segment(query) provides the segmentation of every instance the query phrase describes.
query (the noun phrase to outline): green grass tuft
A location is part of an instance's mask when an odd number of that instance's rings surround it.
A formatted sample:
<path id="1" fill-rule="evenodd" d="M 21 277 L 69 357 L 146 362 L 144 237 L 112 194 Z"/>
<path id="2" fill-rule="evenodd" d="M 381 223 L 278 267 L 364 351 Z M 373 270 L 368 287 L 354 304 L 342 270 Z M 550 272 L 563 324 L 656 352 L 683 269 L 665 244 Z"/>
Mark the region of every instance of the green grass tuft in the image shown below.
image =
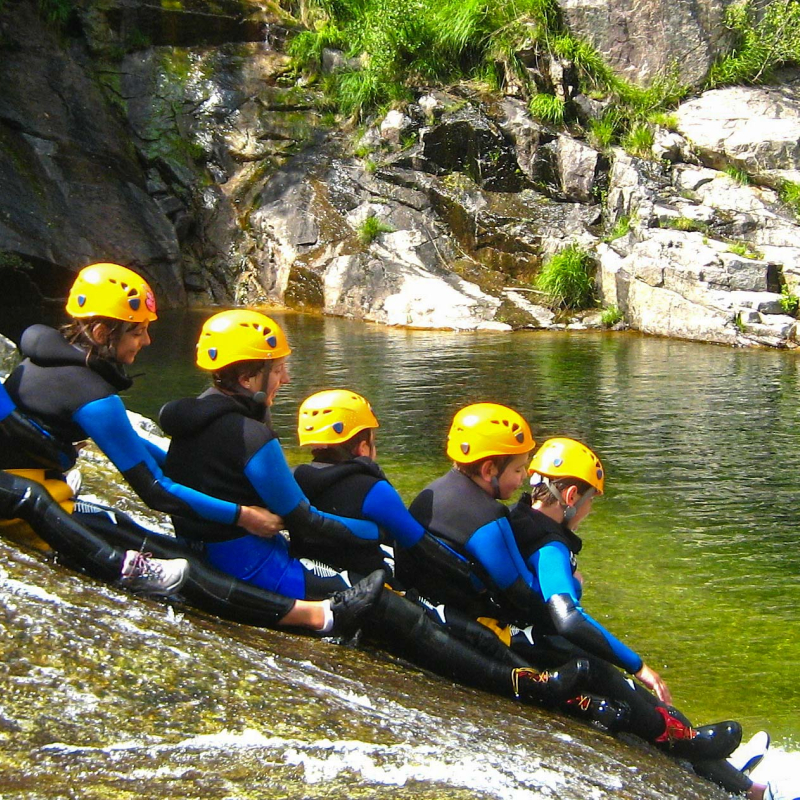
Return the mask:
<path id="1" fill-rule="evenodd" d="M 780 303 L 781 307 L 785 314 L 792 316 L 797 316 L 800 305 L 800 298 L 789 290 L 785 284 L 782 288 Z"/>
<path id="2" fill-rule="evenodd" d="M 609 328 L 611 327 L 623 319 L 623 315 L 617 306 L 613 305 L 604 309 L 601 314 L 601 322 L 605 327 Z"/>
<path id="3" fill-rule="evenodd" d="M 654 132 L 652 128 L 648 123 L 640 122 L 634 125 L 628 133 L 624 135 L 621 141 L 622 147 L 631 155 L 642 158 L 648 158 L 652 156 L 652 149 L 654 142 Z"/>
<path id="4" fill-rule="evenodd" d="M 562 98 L 547 94 L 541 93 L 533 96 L 530 101 L 529 106 L 529 111 L 534 118 L 549 124 L 559 126 L 563 124 L 565 113 L 565 104 Z"/>
<path id="5" fill-rule="evenodd" d="M 749 185 L 751 182 L 750 176 L 747 171 L 734 165 L 730 165 L 723 170 L 730 178 L 740 185 Z"/>
<path id="6" fill-rule="evenodd" d="M 585 308 L 591 304 L 593 293 L 593 282 L 590 275 L 591 261 L 589 254 L 574 242 L 551 257 L 545 262 L 536 280 L 536 287 L 545 293 L 553 307 L 565 309 Z"/>
<path id="7" fill-rule="evenodd" d="M 374 216 L 369 216 L 359 226 L 357 230 L 358 239 L 362 245 L 367 246 L 373 242 L 381 233 L 389 233 L 395 230 L 392 226 L 386 223 Z"/>

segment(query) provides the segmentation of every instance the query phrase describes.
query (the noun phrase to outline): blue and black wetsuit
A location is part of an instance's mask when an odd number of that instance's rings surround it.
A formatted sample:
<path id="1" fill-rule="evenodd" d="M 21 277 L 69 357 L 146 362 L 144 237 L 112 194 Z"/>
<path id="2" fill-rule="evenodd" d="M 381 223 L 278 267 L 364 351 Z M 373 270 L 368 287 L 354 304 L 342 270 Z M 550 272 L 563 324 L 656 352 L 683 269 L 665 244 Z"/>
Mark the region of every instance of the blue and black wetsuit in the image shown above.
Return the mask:
<path id="1" fill-rule="evenodd" d="M 166 455 L 159 447 L 139 436 L 131 426 L 123 403 L 117 393 L 131 386 L 131 380 L 115 362 L 101 359 L 87 361 L 87 352 L 67 342 L 58 331 L 43 325 L 35 325 L 24 332 L 19 346 L 25 360 L 6 378 L 5 389 L 19 411 L 34 420 L 57 441 L 69 444 L 90 439 L 105 453 L 144 502 L 155 510 L 197 519 L 204 519 L 225 525 L 235 525 L 240 509 L 237 504 L 219 500 L 174 482 L 165 476 L 160 468 Z M 13 442 L 2 462 L 4 468 L 38 467 L 38 463 L 26 463 L 26 454 L 13 452 Z"/>
<path id="2" fill-rule="evenodd" d="M 410 581 L 422 594 L 434 600 L 454 605 L 475 616 L 495 617 L 508 622 L 525 620 L 538 611 L 536 595 L 531 591 L 532 578 L 518 550 L 511 527 L 508 508 L 492 498 L 463 473 L 453 469 L 423 490 L 408 508 L 417 521 L 473 567 L 469 580 L 451 581 L 441 570 L 418 559 L 398 555 L 398 571 L 402 580 Z"/>
<path id="3" fill-rule="evenodd" d="M 530 506 L 530 496 L 523 496 L 511 512 L 511 523 L 520 552 L 533 577 L 532 589 L 543 601 L 544 613 L 531 621 L 540 632 L 563 637 L 574 645 L 632 674 L 638 672 L 644 663 L 641 657 L 609 632 L 604 627 L 585 612 L 580 603 L 582 587 L 574 577 L 577 566 L 577 556 L 583 546 L 580 538 L 565 525 L 556 522 Z"/>
<path id="4" fill-rule="evenodd" d="M 639 657 L 607 633 L 601 634 L 584 613 L 581 618 L 588 630 L 576 643 L 563 635 L 578 626 L 559 628 L 560 619 L 553 619 L 539 580 L 517 541 L 516 528 L 524 513 L 531 511 L 530 507 L 510 510 L 485 492 L 466 475 L 454 469 L 425 488 L 408 509 L 428 531 L 459 551 L 472 562 L 482 585 L 474 585 L 471 596 L 466 585 L 442 587 L 438 570 L 426 570 L 420 562 L 404 566 L 401 558 L 397 560 L 401 579 L 412 582 L 435 601 L 452 603 L 466 611 L 512 623 L 509 631 L 511 648 L 540 669 L 555 668 L 570 658 L 583 657 L 590 661 L 589 692 L 626 703 L 631 707 L 630 730 L 652 742 L 664 731 L 664 718 L 654 708 L 659 702 L 653 695 L 626 679 L 605 657 L 611 655 L 620 666 L 637 671 L 641 665 Z M 579 593 L 568 554 L 561 576 L 576 605 Z M 562 538 L 553 546 L 567 551 Z M 564 601 L 555 600 L 558 609 L 564 608 Z M 530 558 L 534 552 L 525 550 Z"/>
<path id="5" fill-rule="evenodd" d="M 469 579 L 471 565 L 454 551 L 428 532 L 409 512 L 400 496 L 377 464 L 367 457 L 358 457 L 343 462 L 331 463 L 314 462 L 298 466 L 294 472 L 297 482 L 317 508 L 344 516 L 372 521 L 379 527 L 380 541 L 356 540 L 352 537 L 317 536 L 314 531 L 307 528 L 292 536 L 292 552 L 299 557 L 313 558 L 341 569 L 347 569 L 366 574 L 374 569 L 383 568 L 398 588 L 405 588 L 396 578 L 394 560 L 397 553 L 402 552 L 406 558 L 418 559 L 463 579 Z"/>
<path id="6" fill-rule="evenodd" d="M 359 542 L 350 537 L 321 537 L 305 531 L 292 535 L 292 552 L 352 571 L 379 568 L 391 551 L 434 566 L 438 571 L 469 581 L 469 563 L 426 531 L 411 515 L 397 492 L 377 465 L 368 458 L 360 457 L 332 465 L 316 462 L 296 467 L 294 475 L 302 489 L 317 508 L 376 523 L 381 531 L 381 540 Z M 383 593 L 365 626 L 365 633 L 381 642 L 385 648 L 445 676 L 502 694 L 508 694 L 510 689 L 510 668 L 529 666 L 529 662 L 517 655 L 486 627 L 457 609 L 440 603 L 431 604 L 410 590 L 404 597 L 388 591 Z"/>
<path id="7" fill-rule="evenodd" d="M 115 463 L 142 498 L 155 509 L 232 522 L 238 517 L 238 505 L 220 501 L 168 480 L 158 466 L 166 454 L 134 433 L 117 392 L 131 385 L 130 380 L 116 363 L 101 359 L 87 359 L 87 352 L 68 343 L 57 330 L 37 324 L 24 332 L 20 348 L 25 359 L 0 388 L 0 466 L 4 469 L 48 469 L 53 477 L 72 467 L 78 454 L 72 443 L 91 437 Z M 250 624 L 273 626 L 293 608 L 295 600 L 246 585 L 206 565 L 188 543 L 143 529 L 119 511 L 78 503 L 74 514 L 65 513 L 39 483 L 0 470 L 0 517 L 24 519 L 64 560 L 98 578 L 111 581 L 119 578 L 126 549 L 145 550 L 160 558 L 189 557 L 193 564 L 181 593 L 192 604 L 225 618 Z"/>
<path id="8" fill-rule="evenodd" d="M 165 471 L 173 480 L 238 504 L 263 506 L 283 518 L 290 533 L 311 528 L 318 537 L 333 536 L 378 542 L 379 529 L 372 523 L 321 513 L 312 507 L 296 482 L 286 462 L 279 441 L 265 421 L 266 407 L 242 395 L 229 395 L 212 388 L 197 398 L 187 398 L 169 403 L 162 409 L 160 420 L 163 430 L 173 437 L 164 466 Z M 350 585 L 349 575 L 300 561 L 290 556 L 288 542 L 281 536 L 266 538 L 246 534 L 234 525 L 215 525 L 205 520 L 174 517 L 173 522 L 177 533 L 190 540 L 203 543 L 209 561 L 218 568 L 240 579 L 279 593 L 300 599 L 317 599 Z"/>

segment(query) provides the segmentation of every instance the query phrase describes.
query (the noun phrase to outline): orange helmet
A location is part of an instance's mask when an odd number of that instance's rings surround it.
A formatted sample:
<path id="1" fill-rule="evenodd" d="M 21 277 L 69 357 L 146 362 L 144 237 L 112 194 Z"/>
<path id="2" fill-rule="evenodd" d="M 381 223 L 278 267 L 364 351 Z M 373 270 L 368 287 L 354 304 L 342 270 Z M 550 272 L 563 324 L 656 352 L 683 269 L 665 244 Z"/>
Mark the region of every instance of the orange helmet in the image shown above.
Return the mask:
<path id="1" fill-rule="evenodd" d="M 148 283 L 136 273 L 125 267 L 111 263 L 98 263 L 86 267 L 80 271 L 71 288 L 66 306 L 67 313 L 74 318 L 106 317 L 139 324 L 146 321 L 157 320 L 155 297 Z"/>
<path id="2" fill-rule="evenodd" d="M 604 468 L 598 457 L 587 447 L 578 441 L 567 438 L 554 438 L 545 441 L 533 457 L 528 469 L 529 475 L 539 475 L 553 480 L 561 478 L 573 478 L 582 480 L 594 488 L 597 494 L 604 494 Z"/>
<path id="3" fill-rule="evenodd" d="M 367 429 L 378 428 L 379 424 L 368 401 L 360 395 L 348 390 L 336 389 L 319 392 L 305 399 L 299 408 L 298 423 L 298 434 L 300 445 L 330 445 L 344 443 L 361 431 Z"/>
<path id="4" fill-rule="evenodd" d="M 235 309 L 218 313 L 207 320 L 203 325 L 197 345 L 196 364 L 203 369 L 215 371 L 235 362 L 250 360 L 273 360 L 289 355 L 291 351 L 284 333 L 275 321 L 260 312 L 244 309 Z"/>
<path id="5" fill-rule="evenodd" d="M 480 403 L 465 407 L 455 414 L 448 435 L 447 454 L 455 463 L 466 464 L 473 463 L 485 457 L 524 454 L 530 452 L 535 446 L 529 426 L 525 419 L 515 411 L 507 407 L 493 403 Z"/>

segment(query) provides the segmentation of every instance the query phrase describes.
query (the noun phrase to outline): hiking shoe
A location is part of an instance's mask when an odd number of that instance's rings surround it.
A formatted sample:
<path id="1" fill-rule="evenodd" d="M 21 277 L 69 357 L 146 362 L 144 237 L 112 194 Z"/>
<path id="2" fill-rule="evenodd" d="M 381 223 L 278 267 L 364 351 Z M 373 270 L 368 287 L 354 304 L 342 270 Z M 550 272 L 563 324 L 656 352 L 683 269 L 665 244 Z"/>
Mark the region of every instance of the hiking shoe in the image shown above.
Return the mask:
<path id="1" fill-rule="evenodd" d="M 626 703 L 589 695 L 579 695 L 566 701 L 567 711 L 571 714 L 587 721 L 601 725 L 610 732 L 617 732 L 625 729 L 628 725 L 630 717 L 630 708 Z"/>
<path id="2" fill-rule="evenodd" d="M 765 731 L 759 731 L 747 742 L 739 746 L 727 759 L 732 766 L 748 776 L 763 759 L 770 745 L 770 735 Z"/>
<path id="3" fill-rule="evenodd" d="M 156 559 L 150 554 L 128 549 L 125 555 L 120 580 L 121 585 L 136 593 L 146 595 L 168 596 L 176 592 L 185 582 L 189 573 L 189 563 L 185 558 L 167 559 Z"/>
<path id="4" fill-rule="evenodd" d="M 329 598 L 334 620 L 333 628 L 328 635 L 345 637 L 353 635 L 358 628 L 363 616 L 370 610 L 377 600 L 384 586 L 385 572 L 380 569 L 373 572 L 350 588 L 335 593 Z"/>
<path id="5" fill-rule="evenodd" d="M 800 787 L 795 788 L 790 790 L 788 786 L 781 786 L 773 782 L 768 781 L 763 800 L 800 800 Z"/>
<path id="6" fill-rule="evenodd" d="M 562 701 L 574 696 L 580 692 L 588 678 L 590 666 L 586 659 L 573 659 L 554 672 L 540 671 L 530 667 L 516 668 L 512 670 L 512 682 L 514 694 L 519 698 L 549 705 Z"/>
<path id="7" fill-rule="evenodd" d="M 741 741 L 742 731 L 741 725 L 735 721 L 726 721 L 695 728 L 686 726 L 682 723 L 667 725 L 667 729 L 659 740 L 671 754 L 689 761 L 715 759 L 725 759 L 737 748 Z M 673 716 L 671 720 L 677 721 Z"/>

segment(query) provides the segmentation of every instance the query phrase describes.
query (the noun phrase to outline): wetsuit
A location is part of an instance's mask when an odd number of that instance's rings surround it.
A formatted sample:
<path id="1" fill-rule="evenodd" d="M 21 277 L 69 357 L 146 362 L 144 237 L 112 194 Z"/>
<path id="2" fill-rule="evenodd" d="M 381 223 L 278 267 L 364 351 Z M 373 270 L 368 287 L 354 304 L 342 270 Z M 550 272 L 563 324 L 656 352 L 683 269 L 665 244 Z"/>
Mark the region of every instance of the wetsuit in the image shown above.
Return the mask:
<path id="1" fill-rule="evenodd" d="M 409 512 L 400 496 L 377 464 L 367 457 L 358 457 L 336 464 L 315 462 L 295 467 L 294 476 L 301 488 L 318 509 L 348 517 L 373 521 L 379 528 L 380 540 L 358 540 L 350 536 L 340 537 L 334 532 L 325 532 L 324 536 L 317 535 L 317 531 L 306 527 L 292 535 L 291 548 L 294 555 L 318 560 L 340 569 L 346 569 L 365 574 L 375 569 L 383 568 L 391 579 L 395 578 L 394 559 L 396 551 L 400 550 L 463 579 L 470 579 L 470 565 L 439 540 L 429 534 Z"/>
<path id="2" fill-rule="evenodd" d="M 524 558 L 517 543 L 509 508 L 495 500 L 463 473 L 453 469 L 423 490 L 408 509 L 425 528 L 473 563 L 480 585 L 476 585 L 470 597 L 464 583 L 457 590 L 440 585 L 441 575 L 437 569 L 427 570 L 419 560 L 408 563 L 398 554 L 398 571 L 402 580 L 409 581 L 436 602 L 450 602 L 470 613 L 484 613 L 490 617 L 493 602 L 496 616 L 502 621 L 514 623 L 508 630 L 511 648 L 539 668 L 552 668 L 575 656 L 587 657 L 590 664 L 589 692 L 628 704 L 631 710 L 629 730 L 652 742 L 664 732 L 664 717 L 655 711 L 655 705 L 663 705 L 650 693 L 626 679 L 605 657 L 619 653 L 614 662 L 634 672 L 641 667 L 641 659 L 610 636 L 597 633 L 597 638 L 606 642 L 606 648 L 582 648 L 592 642 L 588 636 L 577 644 L 557 635 L 536 577 Z M 565 579 L 577 601 L 578 588 L 570 569 Z"/>
<path id="3" fill-rule="evenodd" d="M 166 454 L 134 432 L 117 392 L 130 385 L 130 380 L 116 363 L 101 359 L 87 359 L 86 351 L 68 344 L 57 330 L 37 324 L 23 334 L 20 348 L 25 359 L 0 387 L 0 461 L 3 469 L 46 468 L 56 477 L 73 465 L 78 454 L 72 443 L 91 436 L 129 480 L 141 498 L 157 510 L 180 511 L 195 517 L 206 512 L 210 518 L 233 522 L 240 511 L 234 503 L 220 501 L 174 483 L 163 476 L 159 464 Z M 81 502 L 72 515 L 65 512 L 39 484 L 8 472 L 0 472 L 0 517 L 23 519 L 66 561 L 102 580 L 118 580 L 126 549 L 145 549 L 159 557 L 192 557 L 193 566 L 181 592 L 190 603 L 228 619 L 259 625 L 274 625 L 293 608 L 295 600 L 245 585 L 203 564 L 188 543 L 145 530 L 118 512 Z"/>
<path id="4" fill-rule="evenodd" d="M 161 428 L 173 437 L 164 465 L 165 472 L 175 480 L 215 496 L 228 498 L 233 503 L 263 506 L 282 517 L 290 533 L 303 529 L 313 529 L 322 538 L 328 535 L 377 542 L 380 535 L 375 524 L 322 513 L 312 507 L 292 476 L 279 442 L 266 420 L 267 407 L 243 395 L 228 395 L 212 388 L 197 398 L 186 398 L 168 403 L 162 410 L 160 417 Z M 300 599 L 316 599 L 351 585 L 348 574 L 290 557 L 287 539 L 279 535 L 267 538 L 246 534 L 234 525 L 214 525 L 205 520 L 175 517 L 173 523 L 178 534 L 191 541 L 202 543 L 209 561 L 224 572 L 267 589 Z"/>
<path id="5" fill-rule="evenodd" d="M 543 603 L 526 638 L 517 633 L 512 645 L 520 653 L 532 647 L 540 660 L 557 662 L 568 654 L 584 653 L 591 656 L 592 679 L 598 681 L 597 688 L 618 699 L 624 700 L 631 708 L 631 730 L 646 739 L 652 739 L 660 725 L 652 710 L 657 705 L 663 705 L 651 694 L 629 681 L 620 682 L 620 674 L 612 665 L 633 674 L 641 669 L 643 662 L 640 656 L 615 637 L 584 611 L 580 603 L 582 588 L 574 576 L 577 566 L 577 556 L 582 548 L 581 539 L 563 523 L 559 523 L 532 507 L 530 495 L 524 494 L 510 512 L 510 521 L 519 550 L 532 576 L 531 588 Z M 695 763 L 695 771 L 733 792 L 744 793 L 752 784 L 751 780 L 724 761 L 708 761 Z"/>
<path id="6" fill-rule="evenodd" d="M 297 482 L 316 507 L 354 518 L 371 520 L 380 527 L 381 539 L 369 542 L 333 536 L 330 540 L 302 531 L 298 537 L 292 532 L 292 552 L 349 570 L 372 569 L 387 563 L 387 551 L 409 554 L 461 579 L 469 579 L 469 564 L 424 529 L 409 513 L 402 499 L 377 465 L 368 458 L 361 457 L 335 464 L 315 463 L 298 466 L 294 472 Z M 510 694 L 510 668 L 528 666 L 528 662 L 515 654 L 486 627 L 455 608 L 429 603 L 412 592 L 409 596 L 417 598 L 415 602 L 385 590 L 363 629 L 367 635 L 380 641 L 385 648 L 418 664 L 455 680 L 502 694 Z"/>
<path id="7" fill-rule="evenodd" d="M 241 508 L 234 503 L 221 501 L 176 483 L 165 476 L 161 469 L 165 454 L 160 448 L 139 436 L 132 427 L 118 392 L 130 387 L 133 382 L 115 362 L 103 359 L 88 360 L 86 351 L 67 342 L 58 331 L 43 325 L 35 325 L 23 332 L 20 347 L 24 360 L 9 376 L 4 385 L 10 398 L 21 413 L 34 420 L 66 450 L 74 443 L 91 438 L 109 458 L 144 502 L 155 510 L 197 519 L 201 518 L 225 525 L 235 525 Z M 13 440 L 5 444 L 1 467 L 6 468 L 37 467 L 41 464 L 27 462 L 28 454 L 16 451 Z M 63 464 L 65 469 L 71 467 L 77 455 L 73 448 L 72 463 Z"/>

